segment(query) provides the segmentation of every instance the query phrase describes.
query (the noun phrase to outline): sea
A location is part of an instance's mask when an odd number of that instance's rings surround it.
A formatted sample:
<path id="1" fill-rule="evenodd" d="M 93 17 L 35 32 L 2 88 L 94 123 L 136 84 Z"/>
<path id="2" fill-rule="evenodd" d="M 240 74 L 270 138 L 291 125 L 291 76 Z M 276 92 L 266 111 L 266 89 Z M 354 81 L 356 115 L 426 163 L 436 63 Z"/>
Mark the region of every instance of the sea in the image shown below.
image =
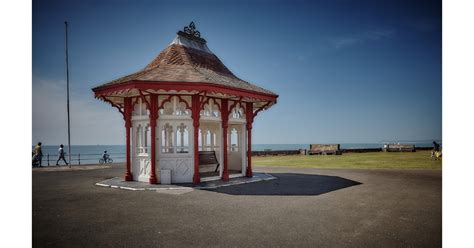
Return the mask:
<path id="1" fill-rule="evenodd" d="M 93 164 L 97 164 L 105 150 L 113 160 L 115 162 L 125 162 L 125 145 L 73 145 L 71 148 L 71 156 L 72 164 Z M 391 143 L 395 143 L 412 144 L 416 147 L 432 147 L 432 141 L 412 141 L 408 142 L 390 142 L 368 143 L 341 143 L 341 149 L 370 148 L 381 148 L 384 144 Z M 277 150 L 290 150 L 307 149 L 309 148 L 309 144 L 252 144 L 252 151 Z M 48 156 L 50 165 L 55 165 L 58 157 L 58 146 L 42 145 L 43 155 L 43 165 L 48 165 Z M 68 161 L 68 147 L 65 145 L 64 150 L 66 153 L 66 158 Z M 442 143 L 438 139 L 437 142 Z M 60 164 L 63 163 L 61 160 Z"/>

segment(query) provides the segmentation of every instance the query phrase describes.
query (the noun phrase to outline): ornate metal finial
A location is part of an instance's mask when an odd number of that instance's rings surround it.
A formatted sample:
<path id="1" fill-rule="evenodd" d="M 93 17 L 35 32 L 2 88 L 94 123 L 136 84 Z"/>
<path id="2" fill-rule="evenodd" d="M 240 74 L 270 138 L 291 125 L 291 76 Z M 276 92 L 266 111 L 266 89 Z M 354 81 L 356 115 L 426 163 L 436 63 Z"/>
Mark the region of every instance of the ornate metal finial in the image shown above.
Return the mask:
<path id="1" fill-rule="evenodd" d="M 194 22 L 192 21 L 189 25 L 189 26 L 184 27 L 184 32 L 190 35 L 195 37 L 200 38 L 200 32 L 196 30 L 196 28 Z"/>
<path id="2" fill-rule="evenodd" d="M 200 32 L 196 30 L 196 27 L 193 21 L 188 26 L 184 27 L 183 31 L 179 31 L 176 33 L 180 36 L 185 37 L 194 41 L 204 44 L 206 43 L 206 40 L 202 38 Z"/>

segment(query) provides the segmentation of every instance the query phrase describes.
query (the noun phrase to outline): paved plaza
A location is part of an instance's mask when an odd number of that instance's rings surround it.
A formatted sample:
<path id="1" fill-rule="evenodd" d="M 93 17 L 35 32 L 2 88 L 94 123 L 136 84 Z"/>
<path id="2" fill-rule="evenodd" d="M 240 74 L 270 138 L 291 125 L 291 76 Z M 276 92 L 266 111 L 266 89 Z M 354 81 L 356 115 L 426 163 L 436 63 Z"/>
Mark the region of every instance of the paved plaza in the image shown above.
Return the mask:
<path id="1" fill-rule="evenodd" d="M 264 247 L 441 247 L 441 170 L 402 170 L 324 169 L 256 168 L 257 172 L 270 174 L 277 179 L 209 189 L 199 189 L 182 186 L 188 190 L 130 190 L 97 186 L 96 183 L 116 177 L 121 177 L 124 171 L 123 165 L 108 168 L 40 170 L 43 168 L 33 170 L 33 247 Z"/>

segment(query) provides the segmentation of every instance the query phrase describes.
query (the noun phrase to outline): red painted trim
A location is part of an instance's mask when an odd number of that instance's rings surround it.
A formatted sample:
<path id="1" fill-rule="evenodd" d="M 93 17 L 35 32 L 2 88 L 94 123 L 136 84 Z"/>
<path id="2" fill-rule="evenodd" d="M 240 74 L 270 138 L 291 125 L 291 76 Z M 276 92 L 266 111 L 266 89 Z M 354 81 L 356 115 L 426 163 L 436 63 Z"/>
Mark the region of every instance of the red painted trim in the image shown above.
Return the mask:
<path id="1" fill-rule="evenodd" d="M 205 104 L 205 102 L 208 102 L 209 100 L 209 98 L 207 98 L 207 92 L 204 92 L 200 91 L 202 92 L 198 93 L 200 96 L 200 100 L 201 104 L 200 105 L 200 109 L 204 109 L 203 108 Z M 206 101 L 203 100 L 206 99 Z"/>
<path id="2" fill-rule="evenodd" d="M 162 109 L 165 103 L 167 102 L 171 102 L 171 98 L 175 95 L 169 95 L 166 99 L 162 101 L 163 102 L 159 105 L 158 109 Z"/>
<path id="3" fill-rule="evenodd" d="M 268 103 L 264 105 L 255 111 L 252 116 L 252 124 L 254 119 L 257 115 L 257 114 L 268 106 L 269 106 L 271 102 L 268 102 Z"/>
<path id="4" fill-rule="evenodd" d="M 113 85 L 98 87 L 94 88 L 93 90 L 96 96 L 100 96 L 109 94 L 119 90 L 128 89 L 149 90 L 147 89 L 158 90 L 168 90 L 187 91 L 210 92 L 216 92 L 226 94 L 239 96 L 244 97 L 249 97 L 254 98 L 265 101 L 276 101 L 279 95 L 264 93 L 248 90 L 232 87 L 202 82 L 193 83 L 187 82 L 176 82 L 142 81 L 137 81 L 135 80 Z"/>
<path id="5" fill-rule="evenodd" d="M 248 147 L 247 154 L 247 162 L 246 177 L 251 177 L 253 176 L 252 167 L 252 156 L 251 158 L 252 150 L 252 134 L 253 114 L 253 103 L 248 102 L 247 104 L 246 102 L 246 118 L 247 138 L 247 149 Z"/>
<path id="6" fill-rule="evenodd" d="M 206 97 L 206 95 L 203 95 L 202 97 L 203 101 L 202 99 L 201 102 L 200 109 L 204 109 L 204 106 L 207 104 L 209 104 L 209 102 L 211 99 L 210 97 Z M 205 99 L 207 100 L 204 100 Z"/>
<path id="7" fill-rule="evenodd" d="M 150 112 L 149 117 L 150 117 L 151 139 L 151 166 L 149 182 L 151 184 L 157 184 L 158 181 L 156 177 L 156 130 L 158 114 L 158 96 L 154 94 L 150 96 Z"/>
<path id="8" fill-rule="evenodd" d="M 117 108 L 120 113 L 124 116 L 124 111 L 123 111 L 121 106 L 114 103 L 108 99 L 102 96 L 103 97 L 99 97 L 99 99 L 103 100 L 103 101 L 108 103 L 112 105 L 113 107 Z"/>
<path id="9" fill-rule="evenodd" d="M 229 110 L 229 114 L 233 112 L 232 111 L 237 105 L 238 104 L 241 106 L 239 107 L 243 107 L 242 104 L 242 97 L 240 97 L 239 100 L 233 100 L 233 104 L 230 106 Z"/>
<path id="10" fill-rule="evenodd" d="M 141 96 L 142 102 L 144 102 L 145 103 L 148 110 L 151 110 L 151 106 L 149 105 L 151 105 L 149 101 L 147 100 L 142 91 L 143 90 L 139 90 L 140 98 Z"/>
<path id="11" fill-rule="evenodd" d="M 133 101 L 132 108 L 133 110 L 134 108 L 134 106 L 140 101 L 138 100 L 142 97 L 133 97 L 131 98 L 136 100 Z"/>
<path id="12" fill-rule="evenodd" d="M 228 167 L 228 153 L 227 148 L 228 136 L 227 134 L 229 114 L 228 104 L 228 100 L 223 98 L 221 102 L 222 106 L 221 115 L 222 120 L 223 136 L 223 167 L 222 180 L 225 181 L 229 180 Z"/>
<path id="13" fill-rule="evenodd" d="M 199 95 L 193 95 L 192 98 L 192 114 L 194 134 L 194 146 L 193 144 L 194 150 L 194 167 L 193 184 L 199 184 L 200 182 L 199 167 L 199 142 L 198 144 L 199 129 L 200 109 L 199 111 L 200 103 L 200 99 Z"/>
<path id="14" fill-rule="evenodd" d="M 133 179 L 131 171 L 130 147 L 130 137 L 131 119 L 132 112 L 131 107 L 131 98 L 124 98 L 124 116 L 126 132 L 126 166 L 125 181 L 132 181 Z"/>
<path id="15" fill-rule="evenodd" d="M 220 112 L 221 106 L 221 105 L 217 100 L 217 98 L 211 97 L 210 98 L 213 102 L 214 104 L 218 106 Z"/>

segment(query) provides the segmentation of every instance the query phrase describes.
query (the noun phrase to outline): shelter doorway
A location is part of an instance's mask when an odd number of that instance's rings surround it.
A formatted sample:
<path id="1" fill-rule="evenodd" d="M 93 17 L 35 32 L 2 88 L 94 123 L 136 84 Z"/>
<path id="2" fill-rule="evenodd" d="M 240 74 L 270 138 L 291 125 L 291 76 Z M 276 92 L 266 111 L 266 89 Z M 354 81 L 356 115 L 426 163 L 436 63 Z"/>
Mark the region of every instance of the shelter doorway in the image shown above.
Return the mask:
<path id="1" fill-rule="evenodd" d="M 229 125 L 228 134 L 228 170 L 230 178 L 235 177 L 239 177 L 245 175 L 245 171 L 246 159 L 245 155 L 246 151 L 245 140 L 245 124 L 238 123 Z"/>

